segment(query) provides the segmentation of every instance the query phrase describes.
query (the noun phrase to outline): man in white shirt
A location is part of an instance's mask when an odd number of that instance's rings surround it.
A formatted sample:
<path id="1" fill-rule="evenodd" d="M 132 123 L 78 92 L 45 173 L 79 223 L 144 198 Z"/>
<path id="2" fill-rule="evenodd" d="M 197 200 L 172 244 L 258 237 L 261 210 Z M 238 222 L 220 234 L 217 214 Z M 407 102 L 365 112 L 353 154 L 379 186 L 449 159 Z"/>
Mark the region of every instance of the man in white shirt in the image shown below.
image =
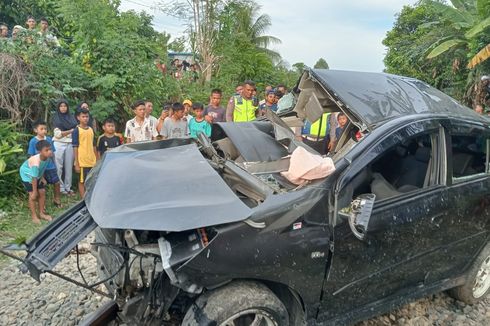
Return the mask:
<path id="1" fill-rule="evenodd" d="M 145 101 L 140 100 L 135 102 L 132 107 L 135 117 L 127 122 L 125 132 L 126 143 L 154 140 L 158 134 L 156 128 L 157 122 L 153 121 L 149 118 L 146 118 L 146 105 Z"/>

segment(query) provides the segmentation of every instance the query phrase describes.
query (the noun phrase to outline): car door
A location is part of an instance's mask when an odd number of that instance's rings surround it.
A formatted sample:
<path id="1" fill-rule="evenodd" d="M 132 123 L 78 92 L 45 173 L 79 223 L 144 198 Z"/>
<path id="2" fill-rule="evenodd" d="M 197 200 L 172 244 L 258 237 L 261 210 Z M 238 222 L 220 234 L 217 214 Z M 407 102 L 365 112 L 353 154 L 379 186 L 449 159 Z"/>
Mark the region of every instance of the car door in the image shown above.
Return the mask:
<path id="1" fill-rule="evenodd" d="M 488 242 L 490 225 L 490 187 L 489 166 L 490 130 L 489 126 L 460 121 L 452 121 L 449 127 L 448 144 L 448 197 L 451 208 L 445 221 L 439 226 L 443 232 L 439 234 L 444 237 L 444 254 L 439 257 L 442 262 L 436 266 L 440 267 L 433 270 L 430 278 L 434 280 L 453 277 L 464 273 L 471 264 L 474 258 L 482 247 Z"/>
<path id="2" fill-rule="evenodd" d="M 375 309 L 376 305 L 424 284 L 425 279 L 432 267 L 432 260 L 438 249 L 438 244 L 431 235 L 436 226 L 448 213 L 447 189 L 445 185 L 446 165 L 444 128 L 436 121 L 419 121 L 382 137 L 378 143 L 357 158 L 339 180 L 335 198 L 338 216 L 334 228 L 334 242 L 333 257 L 324 286 L 319 320 L 327 320 L 351 313 L 362 307 Z M 361 241 L 354 236 L 346 219 L 342 217 L 342 209 L 356 195 L 370 191 L 374 181 L 367 188 L 364 180 L 374 173 L 370 170 L 407 140 L 416 139 L 422 137 L 430 139 L 431 147 L 431 157 L 427 165 L 426 179 L 431 180 L 418 189 L 414 189 L 385 198 L 378 198 L 375 202 L 371 216 L 366 241 Z M 392 167 L 397 164 L 397 160 L 387 159 L 388 164 Z M 400 164 L 406 162 L 401 159 Z"/>

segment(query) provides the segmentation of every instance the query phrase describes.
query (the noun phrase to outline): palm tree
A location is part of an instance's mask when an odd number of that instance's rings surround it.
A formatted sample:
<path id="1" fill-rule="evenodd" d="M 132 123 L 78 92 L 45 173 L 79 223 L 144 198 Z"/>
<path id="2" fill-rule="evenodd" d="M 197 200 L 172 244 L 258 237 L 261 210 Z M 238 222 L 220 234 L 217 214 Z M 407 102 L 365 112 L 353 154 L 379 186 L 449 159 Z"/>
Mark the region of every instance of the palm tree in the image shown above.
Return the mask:
<path id="1" fill-rule="evenodd" d="M 440 19 L 436 21 L 425 24 L 422 27 L 433 29 L 433 35 L 440 34 L 442 29 L 445 36 L 436 40 L 429 48 L 428 59 L 432 59 L 450 51 L 462 48 L 468 52 L 471 52 L 472 44 L 479 37 L 490 27 L 490 18 L 488 4 L 488 0 L 450 0 L 450 4 L 443 3 L 435 0 L 426 0 L 422 2 L 440 13 Z M 473 68 L 490 57 L 490 44 L 488 44 L 469 60 L 468 68 Z"/>
<path id="2" fill-rule="evenodd" d="M 258 50 L 265 53 L 275 62 L 279 62 L 281 58 L 279 53 L 269 48 L 272 45 L 282 44 L 279 38 L 265 34 L 272 24 L 270 16 L 266 14 L 259 15 L 260 6 L 252 2 L 251 4 L 238 7 L 235 14 L 235 33 L 242 33 L 248 37 Z"/>

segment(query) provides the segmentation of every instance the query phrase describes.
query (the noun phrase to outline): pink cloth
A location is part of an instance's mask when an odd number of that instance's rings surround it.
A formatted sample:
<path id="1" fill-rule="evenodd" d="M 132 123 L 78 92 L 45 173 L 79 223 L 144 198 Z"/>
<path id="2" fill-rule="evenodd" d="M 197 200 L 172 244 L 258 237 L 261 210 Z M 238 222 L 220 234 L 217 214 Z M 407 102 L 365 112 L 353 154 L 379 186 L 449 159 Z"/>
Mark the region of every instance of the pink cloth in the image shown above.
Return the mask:
<path id="1" fill-rule="evenodd" d="M 299 146 L 294 150 L 290 159 L 290 163 L 289 170 L 282 173 L 289 181 L 296 185 L 300 185 L 308 181 L 324 178 L 335 172 L 335 167 L 332 158 L 324 158 L 320 155 L 316 155 Z"/>

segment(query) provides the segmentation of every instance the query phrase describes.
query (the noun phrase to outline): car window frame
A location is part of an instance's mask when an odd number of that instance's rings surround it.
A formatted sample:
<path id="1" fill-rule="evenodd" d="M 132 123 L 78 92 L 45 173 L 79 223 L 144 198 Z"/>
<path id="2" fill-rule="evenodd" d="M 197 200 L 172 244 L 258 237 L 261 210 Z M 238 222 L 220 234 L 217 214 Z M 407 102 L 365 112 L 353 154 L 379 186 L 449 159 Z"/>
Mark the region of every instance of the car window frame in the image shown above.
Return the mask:
<path id="1" fill-rule="evenodd" d="M 448 165 L 448 184 L 456 185 L 484 178 L 490 176 L 490 131 L 488 125 L 487 128 L 481 125 L 464 122 L 456 122 L 452 121 L 450 129 L 448 133 L 447 149 L 448 157 L 448 164 L 450 161 L 450 168 Z M 454 172 L 453 165 L 453 156 L 452 137 L 455 136 L 478 137 L 483 135 L 486 139 L 486 149 L 485 172 L 481 172 L 476 174 L 459 177 L 455 177 L 453 173 Z"/>
<path id="2" fill-rule="evenodd" d="M 383 145 L 391 140 L 396 135 L 404 132 L 413 133 L 404 139 L 406 139 L 427 134 L 438 135 L 436 144 L 438 156 L 437 163 L 439 165 L 438 180 L 437 184 L 432 185 L 388 198 L 375 201 L 375 208 L 386 205 L 390 205 L 394 202 L 402 200 L 409 197 L 417 197 L 421 194 L 447 187 L 448 164 L 447 157 L 448 157 L 447 146 L 447 132 L 440 120 L 428 119 L 414 122 L 397 129 L 381 138 L 356 159 L 354 164 L 347 168 L 338 179 L 335 192 L 334 225 L 339 223 L 338 213 L 344 207 L 338 207 L 341 195 L 355 177 L 359 173 L 366 167 L 371 164 L 393 146 L 397 144 L 387 145 Z M 383 150 L 375 156 L 371 154 L 379 147 L 383 147 Z M 433 144 L 431 149 L 435 150 Z"/>

